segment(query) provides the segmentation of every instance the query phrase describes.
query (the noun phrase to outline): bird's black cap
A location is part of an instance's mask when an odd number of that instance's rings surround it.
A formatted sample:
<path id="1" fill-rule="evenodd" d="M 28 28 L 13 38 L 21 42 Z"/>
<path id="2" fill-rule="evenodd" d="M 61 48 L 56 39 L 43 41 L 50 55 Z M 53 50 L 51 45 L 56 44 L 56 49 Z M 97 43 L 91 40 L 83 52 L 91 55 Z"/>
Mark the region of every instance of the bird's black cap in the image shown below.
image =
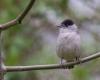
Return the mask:
<path id="1" fill-rule="evenodd" d="M 67 19 L 65 20 L 60 24 L 64 27 L 67 27 L 73 25 L 74 23 L 71 19 Z"/>

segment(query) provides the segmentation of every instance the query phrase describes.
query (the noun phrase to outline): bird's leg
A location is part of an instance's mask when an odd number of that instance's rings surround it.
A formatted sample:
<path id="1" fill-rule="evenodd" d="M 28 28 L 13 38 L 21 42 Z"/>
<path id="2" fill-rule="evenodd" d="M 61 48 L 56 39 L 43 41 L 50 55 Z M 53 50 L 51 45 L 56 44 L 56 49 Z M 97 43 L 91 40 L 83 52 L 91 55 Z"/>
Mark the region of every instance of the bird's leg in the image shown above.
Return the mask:
<path id="1" fill-rule="evenodd" d="M 64 63 L 63 58 L 62 56 L 60 63 L 62 65 L 63 69 L 66 69 L 66 67 L 63 67 L 63 65 L 65 62 Z"/>
<path id="2" fill-rule="evenodd" d="M 79 55 L 78 58 L 77 56 L 75 61 L 78 62 L 80 63 L 78 64 L 81 64 L 80 59 Z"/>
<path id="3" fill-rule="evenodd" d="M 75 61 L 80 61 L 80 57 L 79 56 L 77 57 L 76 55 Z"/>
<path id="4" fill-rule="evenodd" d="M 63 58 L 62 57 L 60 63 L 62 66 L 63 62 Z"/>
<path id="5" fill-rule="evenodd" d="M 63 66 L 66 62 L 67 63 L 68 62 L 63 60 L 65 59 L 61 58 L 60 64 L 61 64 L 64 70 L 65 69 L 71 69 L 75 66 L 68 66 L 70 67 Z M 72 62 L 72 61 L 71 60 L 71 62 Z"/>
<path id="6" fill-rule="evenodd" d="M 76 57 L 75 60 L 78 61 L 80 60 L 79 57 Z"/>

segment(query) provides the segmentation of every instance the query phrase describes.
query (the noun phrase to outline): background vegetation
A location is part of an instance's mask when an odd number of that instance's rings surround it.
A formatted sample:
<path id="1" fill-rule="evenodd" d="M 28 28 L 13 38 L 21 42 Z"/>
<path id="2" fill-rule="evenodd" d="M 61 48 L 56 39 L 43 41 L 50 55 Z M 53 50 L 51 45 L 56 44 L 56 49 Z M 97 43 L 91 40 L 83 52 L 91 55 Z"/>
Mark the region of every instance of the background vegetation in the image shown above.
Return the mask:
<path id="1" fill-rule="evenodd" d="M 100 51 L 100 1 L 98 0 L 36 0 L 36 2 L 34 6 L 26 17 L 21 25 L 17 25 L 3 32 L 3 45 L 4 43 L 3 49 L 5 61 L 6 66 L 7 65 L 17 65 L 46 64 L 59 63 L 60 61 L 56 54 L 55 48 L 57 35 L 58 35 L 58 30 L 56 26 L 57 25 L 63 20 L 67 18 L 70 18 L 75 21 L 75 22 L 79 27 L 80 32 L 82 41 L 82 45 L 84 56 L 85 56 L 96 53 L 96 52 Z M 28 72 L 24 72 L 16 73 L 18 72 L 10 73 L 5 75 L 5 80 L 99 80 L 100 78 L 100 59 L 96 59 L 88 63 L 83 64 L 75 67 L 73 70 L 62 70 L 58 69 L 54 70 L 34 71 Z M 1 0 L 0 3 L 0 24 L 4 23 L 13 19 L 26 7 L 29 2 L 28 0 Z"/>

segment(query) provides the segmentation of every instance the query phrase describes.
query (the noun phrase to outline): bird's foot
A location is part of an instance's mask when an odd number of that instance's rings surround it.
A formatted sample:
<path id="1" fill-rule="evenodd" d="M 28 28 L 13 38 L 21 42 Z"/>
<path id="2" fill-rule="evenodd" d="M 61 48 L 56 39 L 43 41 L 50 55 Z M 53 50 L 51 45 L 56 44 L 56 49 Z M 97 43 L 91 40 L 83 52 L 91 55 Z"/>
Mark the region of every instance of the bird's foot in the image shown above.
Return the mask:
<path id="1" fill-rule="evenodd" d="M 62 59 L 61 58 L 60 64 L 61 64 L 63 69 L 71 69 L 75 67 L 73 65 L 69 66 L 64 66 L 65 63 L 66 65 L 66 61 Z M 71 60 L 71 62 L 72 62 L 72 61 Z"/>

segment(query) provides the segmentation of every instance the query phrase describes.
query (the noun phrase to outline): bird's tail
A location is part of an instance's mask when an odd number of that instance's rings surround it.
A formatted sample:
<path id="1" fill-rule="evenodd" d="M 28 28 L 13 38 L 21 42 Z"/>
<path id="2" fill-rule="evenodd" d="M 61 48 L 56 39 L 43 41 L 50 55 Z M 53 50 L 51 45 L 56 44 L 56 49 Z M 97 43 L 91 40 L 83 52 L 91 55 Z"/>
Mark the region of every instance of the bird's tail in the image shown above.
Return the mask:
<path id="1" fill-rule="evenodd" d="M 68 66 L 68 69 L 73 69 L 74 67 L 74 65 L 70 65 L 72 66 Z"/>
<path id="2" fill-rule="evenodd" d="M 74 67 L 74 65 L 70 65 L 72 66 L 68 66 L 68 69 L 73 69 Z M 67 60 L 66 62 L 68 63 L 69 62 L 73 62 L 73 60 Z"/>

